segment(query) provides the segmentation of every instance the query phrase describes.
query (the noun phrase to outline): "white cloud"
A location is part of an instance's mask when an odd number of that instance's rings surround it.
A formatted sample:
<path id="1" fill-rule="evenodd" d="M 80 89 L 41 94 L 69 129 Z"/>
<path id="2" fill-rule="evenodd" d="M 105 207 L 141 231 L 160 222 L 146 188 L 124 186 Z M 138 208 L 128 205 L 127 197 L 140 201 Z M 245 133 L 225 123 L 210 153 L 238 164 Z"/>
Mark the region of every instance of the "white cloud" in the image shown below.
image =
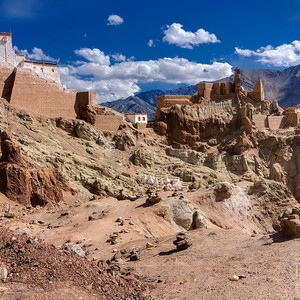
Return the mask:
<path id="1" fill-rule="evenodd" d="M 300 64 L 300 41 L 296 40 L 289 44 L 283 44 L 274 48 L 273 46 L 269 45 L 265 47 L 262 47 L 254 51 L 254 50 L 235 48 L 235 53 L 243 56 L 250 57 L 252 56 L 260 58 L 256 61 L 263 63 L 279 67 L 287 67 Z"/>
<path id="2" fill-rule="evenodd" d="M 101 65 L 110 65 L 110 57 L 104 54 L 105 53 L 96 48 L 92 49 L 88 48 L 82 48 L 78 50 L 75 50 L 74 52 L 75 54 L 84 58 L 89 62 Z"/>
<path id="3" fill-rule="evenodd" d="M 167 25 L 167 28 L 164 32 L 163 42 L 167 42 L 170 44 L 174 44 L 182 48 L 193 49 L 194 46 L 197 46 L 204 43 L 216 43 L 220 42 L 217 38 L 215 34 L 211 34 L 203 29 L 199 29 L 194 33 L 190 31 L 186 31 L 182 28 L 183 26 L 184 25 L 178 23 L 174 23 L 171 25 Z"/>
<path id="4" fill-rule="evenodd" d="M 154 41 L 151 39 L 150 39 L 147 44 L 149 47 L 155 47 Z"/>
<path id="5" fill-rule="evenodd" d="M 126 56 L 123 55 L 119 53 L 116 54 L 111 55 L 111 57 L 116 61 L 121 62 L 122 61 L 126 61 Z"/>
<path id="6" fill-rule="evenodd" d="M 113 14 L 108 17 L 108 21 L 107 25 L 113 26 L 117 26 L 123 23 L 124 21 L 124 19 L 118 15 Z"/>
<path id="7" fill-rule="evenodd" d="M 14 50 L 18 53 L 21 54 L 26 55 L 27 60 L 28 59 L 42 61 L 57 61 L 54 58 L 45 54 L 42 49 L 35 47 L 32 49 L 31 53 L 27 50 L 19 50 L 18 47 L 14 46 Z"/>
<path id="8" fill-rule="evenodd" d="M 190 61 L 184 58 L 161 58 L 156 60 L 140 61 L 131 61 L 127 59 L 113 64 L 110 63 L 110 57 L 98 49 L 93 49 L 83 48 L 85 49 L 75 50 L 76 54 L 86 59 L 86 61 L 79 60 L 70 65 L 60 68 L 62 82 L 66 83 L 68 87 L 80 90 L 94 90 L 98 95 L 98 101 L 102 102 L 114 100 L 132 95 L 140 90 L 139 83 L 146 83 L 160 81 L 178 84 L 178 83 L 195 84 L 201 81 L 212 81 L 232 75 L 232 66 L 227 63 L 223 63 L 215 62 L 211 64 L 203 64 Z"/>

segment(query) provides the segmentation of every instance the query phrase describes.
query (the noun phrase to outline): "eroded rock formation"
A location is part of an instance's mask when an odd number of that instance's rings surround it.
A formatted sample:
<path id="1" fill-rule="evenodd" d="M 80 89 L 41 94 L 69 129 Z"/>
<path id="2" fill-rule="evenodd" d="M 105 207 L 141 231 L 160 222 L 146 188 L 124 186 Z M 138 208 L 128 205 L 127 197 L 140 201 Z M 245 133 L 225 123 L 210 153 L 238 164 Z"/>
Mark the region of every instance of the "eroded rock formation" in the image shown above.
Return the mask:
<path id="1" fill-rule="evenodd" d="M 58 173 L 57 169 L 47 169 L 33 168 L 22 158 L 19 146 L 10 133 L 3 131 L 1 134 L 1 148 L 2 156 L 0 160 L 0 191 L 10 199 L 25 205 L 30 205 L 35 206 L 39 205 L 43 206 L 49 203 L 53 204 L 57 203 L 63 199 L 59 173 Z"/>

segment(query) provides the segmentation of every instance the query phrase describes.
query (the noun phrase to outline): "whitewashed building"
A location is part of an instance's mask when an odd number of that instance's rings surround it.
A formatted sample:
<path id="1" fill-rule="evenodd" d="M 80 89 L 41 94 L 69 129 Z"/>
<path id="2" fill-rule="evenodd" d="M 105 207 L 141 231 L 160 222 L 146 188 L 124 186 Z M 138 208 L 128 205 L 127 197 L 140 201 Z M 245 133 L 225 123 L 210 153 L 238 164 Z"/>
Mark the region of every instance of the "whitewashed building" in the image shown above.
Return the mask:
<path id="1" fill-rule="evenodd" d="M 147 124 L 148 120 L 147 119 L 147 114 L 142 114 L 134 113 L 132 114 L 126 114 L 125 117 L 126 115 L 126 120 L 134 124 L 142 123 L 143 124 Z"/>
<path id="2" fill-rule="evenodd" d="M 5 33 L 1 32 L 0 35 L 0 66 L 19 68 L 29 69 L 41 77 L 45 78 L 49 80 L 49 79 L 59 84 L 61 84 L 59 73 L 58 64 L 59 63 L 39 62 L 31 61 L 26 59 L 25 55 L 15 53 L 15 51 L 12 45 L 12 33 Z"/>

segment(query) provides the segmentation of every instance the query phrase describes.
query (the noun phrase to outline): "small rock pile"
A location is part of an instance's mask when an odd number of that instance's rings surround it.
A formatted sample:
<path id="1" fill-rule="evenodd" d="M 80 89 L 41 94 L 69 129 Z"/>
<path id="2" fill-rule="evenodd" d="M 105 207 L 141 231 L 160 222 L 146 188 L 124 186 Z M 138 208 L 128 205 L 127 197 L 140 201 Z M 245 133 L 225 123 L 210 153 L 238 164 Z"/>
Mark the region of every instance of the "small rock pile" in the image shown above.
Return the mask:
<path id="1" fill-rule="evenodd" d="M 159 194 L 158 192 L 149 192 L 148 195 L 148 197 L 146 201 L 146 204 L 151 204 L 160 203 L 158 202 L 162 201 L 162 199 Z"/>
<path id="2" fill-rule="evenodd" d="M 113 244 L 112 245 L 117 243 L 117 238 L 119 237 L 119 233 L 118 232 L 114 232 L 114 233 L 110 235 L 108 241 L 107 239 L 107 243 Z"/>
<path id="3" fill-rule="evenodd" d="M 130 261 L 136 261 L 140 259 L 140 250 L 138 248 L 134 248 L 130 253 Z"/>
<path id="4" fill-rule="evenodd" d="M 192 245 L 192 243 L 188 241 L 184 232 L 181 232 L 176 235 L 176 240 L 174 241 L 173 242 L 174 245 L 176 245 L 178 251 L 184 250 L 188 248 Z"/>
<path id="5" fill-rule="evenodd" d="M 285 210 L 285 211 L 279 218 L 281 229 L 281 231 L 292 237 L 300 237 L 300 207 L 296 207 L 292 208 L 289 208 Z"/>

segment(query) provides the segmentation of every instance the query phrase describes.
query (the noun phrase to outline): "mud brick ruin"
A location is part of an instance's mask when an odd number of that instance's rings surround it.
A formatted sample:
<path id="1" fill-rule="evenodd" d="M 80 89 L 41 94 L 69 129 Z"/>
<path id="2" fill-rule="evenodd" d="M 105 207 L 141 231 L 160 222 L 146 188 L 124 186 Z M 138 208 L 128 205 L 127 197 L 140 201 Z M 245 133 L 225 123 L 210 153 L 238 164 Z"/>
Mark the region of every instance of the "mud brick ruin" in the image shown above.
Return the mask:
<path id="1" fill-rule="evenodd" d="M 160 121 L 162 112 L 177 104 L 181 105 L 190 106 L 197 105 L 203 119 L 213 117 L 215 112 L 222 110 L 231 110 L 236 108 L 236 113 L 240 115 L 242 124 L 249 133 L 254 128 L 258 129 L 267 128 L 273 130 L 284 128 L 291 126 L 297 126 L 300 121 L 300 109 L 296 107 L 291 107 L 284 110 L 279 107 L 276 100 L 270 101 L 265 100 L 263 84 L 261 80 L 256 83 L 252 91 L 245 91 L 241 84 L 241 76 L 239 68 L 235 68 L 235 72 L 234 83 L 230 82 L 225 83 L 221 82 L 210 83 L 204 82 L 198 84 L 198 93 L 195 95 L 164 95 L 157 98 L 157 107 L 155 120 Z"/>
<path id="2" fill-rule="evenodd" d="M 82 92 L 67 89 L 60 81 L 58 63 L 37 62 L 26 60 L 24 55 L 16 54 L 12 46 L 12 37 L 11 33 L 0 33 L 0 96 L 8 101 L 12 106 L 52 118 L 60 117 L 86 119 L 87 110 L 95 115 L 92 122 L 94 126 L 100 130 L 105 130 L 116 131 L 123 120 L 123 115 L 99 105 L 97 105 L 96 94 L 88 91 Z"/>

